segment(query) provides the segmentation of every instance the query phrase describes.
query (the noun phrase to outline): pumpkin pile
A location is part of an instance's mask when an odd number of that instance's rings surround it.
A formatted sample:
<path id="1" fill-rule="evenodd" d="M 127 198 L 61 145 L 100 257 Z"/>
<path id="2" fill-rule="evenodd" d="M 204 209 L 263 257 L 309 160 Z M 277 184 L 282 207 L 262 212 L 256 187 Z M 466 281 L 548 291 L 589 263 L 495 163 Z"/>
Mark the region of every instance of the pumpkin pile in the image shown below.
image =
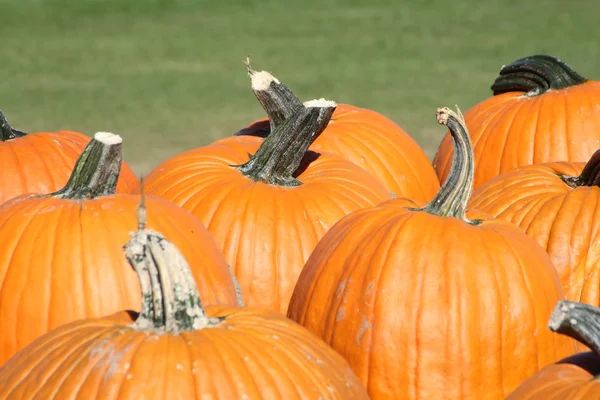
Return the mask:
<path id="1" fill-rule="evenodd" d="M 448 130 L 432 163 L 407 131 L 376 111 L 324 99 L 302 100 L 270 72 L 254 70 L 246 59 L 251 91 L 266 114 L 230 136 L 168 158 L 139 181 L 124 161 L 121 136 L 101 131 L 91 137 L 73 131 L 26 133 L 13 129 L 0 112 L 0 153 L 3 173 L 0 188 L 0 399 L 265 399 L 559 399 L 600 398 L 600 274 L 600 82 L 584 78 L 562 61 L 549 55 L 533 55 L 504 66 L 492 86 L 492 95 L 463 114 L 445 107 L 436 110 L 437 122 Z"/>

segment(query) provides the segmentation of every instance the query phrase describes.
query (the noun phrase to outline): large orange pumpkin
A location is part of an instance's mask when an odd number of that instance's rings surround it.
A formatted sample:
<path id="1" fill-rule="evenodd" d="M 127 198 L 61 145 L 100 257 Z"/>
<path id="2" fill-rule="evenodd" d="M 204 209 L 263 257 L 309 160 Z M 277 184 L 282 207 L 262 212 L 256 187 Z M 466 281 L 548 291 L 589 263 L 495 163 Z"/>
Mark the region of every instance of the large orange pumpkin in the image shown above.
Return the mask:
<path id="1" fill-rule="evenodd" d="M 600 398 L 600 381 L 598 377 L 600 373 L 600 309 L 589 305 L 568 301 L 560 301 L 556 306 L 548 325 L 551 330 L 571 337 L 581 342 L 583 346 L 591 348 L 593 352 L 580 353 L 576 355 L 547 366 L 533 376 L 528 379 L 506 398 L 506 400 L 591 400 Z"/>
<path id="2" fill-rule="evenodd" d="M 600 249 L 597 245 L 600 241 L 600 150 L 587 163 L 559 162 L 520 167 L 502 174 L 479 187 L 473 194 L 470 206 L 516 225 L 539 243 L 549 254 L 557 270 L 565 292 L 566 299 L 600 306 Z"/>
<path id="3" fill-rule="evenodd" d="M 494 96 L 479 103 L 464 115 L 474 144 L 475 162 L 475 188 L 501 173 L 520 166 L 559 161 L 585 162 L 597 150 L 600 139 L 600 82 L 586 79 L 562 61 L 548 55 L 536 55 L 520 59 L 502 68 L 492 87 Z M 433 162 L 440 181 L 444 181 L 450 170 L 452 149 L 451 139 L 448 133 L 441 143 Z"/>
<path id="4" fill-rule="evenodd" d="M 390 198 L 390 194 L 378 180 L 352 162 L 332 154 L 306 151 L 312 140 L 322 132 L 335 108 L 335 103 L 322 100 L 309 102 L 286 120 L 266 139 L 250 136 L 233 136 L 204 147 L 179 154 L 161 164 L 145 178 L 147 193 L 173 201 L 193 213 L 212 233 L 238 279 L 247 304 L 268 307 L 285 312 L 293 289 L 301 269 L 320 237 L 338 220 L 352 211 L 376 204 Z"/>
<path id="5" fill-rule="evenodd" d="M 439 181 L 427 156 L 411 136 L 395 123 L 386 117 L 374 111 L 346 104 L 339 104 L 333 114 L 323 133 L 312 143 L 310 149 L 316 152 L 324 152 L 337 154 L 357 164 L 382 182 L 388 190 L 398 197 L 406 197 L 421 201 L 430 201 L 439 188 Z M 301 107 L 302 103 L 288 87 L 266 71 L 255 72 L 247 62 L 252 89 L 269 118 L 257 120 L 235 135 L 250 135 L 265 137 L 283 120 L 295 110 Z"/>
<path id="6" fill-rule="evenodd" d="M 28 193 L 51 193 L 60 189 L 66 184 L 76 161 L 86 145 L 90 142 L 91 138 L 81 133 L 65 130 L 54 132 L 41 132 L 29 134 L 13 129 L 0 110 L 0 204 L 14 197 Z M 138 183 L 136 176 L 128 165 L 123 162 L 121 175 L 116 189 L 118 193 L 129 193 Z"/>
<path id="7" fill-rule="evenodd" d="M 345 357 L 366 387 L 372 399 L 501 399 L 542 366 L 574 353 L 573 342 L 553 335 L 543 329 L 554 305 L 563 295 L 556 271 L 544 250 L 515 226 L 472 210 L 466 217 L 465 210 L 472 186 L 474 162 L 470 141 L 461 115 L 444 108 L 438 110 L 438 121 L 450 128 L 455 144 L 454 160 L 450 175 L 434 199 L 427 204 L 406 199 L 390 200 L 377 206 L 357 211 L 340 220 L 320 241 L 303 269 L 291 299 L 288 316 L 314 332 Z"/>
<path id="8" fill-rule="evenodd" d="M 128 266 L 120 250 L 136 220 L 135 212 L 140 195 L 114 194 L 122 159 L 121 137 L 108 133 L 98 133 L 82 153 L 66 186 L 58 192 L 48 195 L 26 195 L 15 198 L 0 206 L 0 327 L 0 366 L 16 352 L 41 335 L 58 326 L 81 318 L 102 316 L 139 305 L 140 295 L 136 275 Z M 198 220 L 186 211 L 163 199 L 147 197 L 149 207 L 148 226 L 161 230 L 165 236 L 177 244 L 190 262 L 195 276 L 205 299 L 209 304 L 236 304 L 235 285 L 225 259 L 211 236 Z"/>
<path id="9" fill-rule="evenodd" d="M 134 234 L 125 247 L 127 258 L 139 276 L 142 304 L 140 313 L 124 312 L 100 319 L 86 319 L 63 326 L 43 336 L 13 357 L 0 370 L 0 399 L 100 399 L 104 400 L 203 399 L 369 399 L 364 388 L 341 356 L 304 328 L 273 311 L 262 309 L 223 307 L 203 307 L 191 272 L 182 254 L 160 234 L 154 231 L 142 229 Z"/>

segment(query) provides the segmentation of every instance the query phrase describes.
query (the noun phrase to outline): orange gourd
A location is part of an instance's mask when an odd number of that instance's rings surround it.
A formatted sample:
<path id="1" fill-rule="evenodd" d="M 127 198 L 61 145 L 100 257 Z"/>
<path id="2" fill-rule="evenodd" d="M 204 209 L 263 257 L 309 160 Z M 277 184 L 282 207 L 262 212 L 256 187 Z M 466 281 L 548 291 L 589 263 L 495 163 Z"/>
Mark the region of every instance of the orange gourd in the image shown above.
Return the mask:
<path id="1" fill-rule="evenodd" d="M 28 193 L 51 193 L 58 190 L 64 186 L 69 178 L 74 165 L 79 156 L 91 138 L 78 132 L 64 130 L 56 132 L 41 132 L 29 134 L 13 129 L 0 110 L 0 170 L 2 174 L 0 178 L 0 204 L 14 197 Z M 116 189 L 118 193 L 129 193 L 138 183 L 137 178 L 127 163 L 123 162 L 120 178 Z"/>
<path id="2" fill-rule="evenodd" d="M 581 342 L 583 347 L 590 347 L 594 352 L 580 353 L 547 366 L 521 384 L 506 400 L 588 400 L 600 398 L 600 381 L 598 377 L 600 373 L 600 309 L 589 305 L 568 301 L 560 301 L 556 306 L 548 325 L 550 330 L 569 336 Z"/>
<path id="3" fill-rule="evenodd" d="M 323 131 L 336 106 L 333 101 L 315 100 L 306 103 L 279 124 L 277 129 L 265 139 L 251 136 L 235 136 L 220 140 L 208 146 L 181 153 L 162 163 L 144 179 L 147 193 L 167 199 L 191 212 L 203 223 L 215 238 L 238 279 L 247 305 L 262 306 L 285 312 L 299 273 L 319 239 L 338 220 L 352 211 L 376 204 L 391 197 L 381 182 L 353 163 L 337 155 L 307 150 L 311 142 Z"/>
<path id="4" fill-rule="evenodd" d="M 455 145 L 453 166 L 449 176 L 434 199 L 427 204 L 406 199 L 396 199 L 352 213 L 335 224 L 319 242 L 302 271 L 290 302 L 288 316 L 318 335 L 342 355 L 365 385 L 372 399 L 502 399 L 526 378 L 542 367 L 574 352 L 573 342 L 547 332 L 544 327 L 555 303 L 563 297 L 557 274 L 548 256 L 541 247 L 512 224 L 490 218 L 484 213 L 471 211 L 465 216 L 465 208 L 471 192 L 474 170 L 472 149 L 462 116 L 446 108 L 438 109 L 438 121 L 450 128 Z"/>
<path id="5" fill-rule="evenodd" d="M 600 249 L 597 244 L 600 240 L 600 149 L 591 158 L 587 163 L 559 162 L 520 167 L 502 174 L 479 187 L 473 194 L 470 206 L 516 225 L 545 249 L 550 256 L 557 270 L 565 292 L 565 299 L 600 306 Z"/>
<path id="6" fill-rule="evenodd" d="M 427 156 L 412 137 L 390 119 L 374 111 L 346 104 L 339 104 L 323 131 L 310 146 L 311 151 L 338 154 L 364 169 L 382 182 L 387 189 L 397 197 L 406 197 L 421 201 L 429 201 L 439 189 L 439 182 Z M 275 130 L 280 121 L 303 104 L 289 88 L 266 71 L 255 72 L 247 62 L 248 71 L 251 78 L 252 88 L 268 117 L 254 122 L 235 135 L 250 135 L 265 137 Z M 274 82 L 278 90 L 266 90 Z"/>
<path id="7" fill-rule="evenodd" d="M 120 251 L 136 221 L 135 211 L 140 195 L 115 194 L 115 187 L 122 161 L 122 142 L 119 136 L 103 132 L 97 134 L 83 151 L 66 186 L 58 192 L 46 195 L 23 195 L 0 205 L 0 322 L 0 365 L 19 350 L 53 328 L 83 318 L 103 316 L 139 304 L 140 296 L 136 275 L 128 266 Z M 150 207 L 148 225 L 161 231 L 178 246 L 189 261 L 203 296 L 208 304 L 237 304 L 236 287 L 225 259 L 211 236 L 197 219 L 171 202 L 149 196 L 147 200 Z"/>
<path id="8" fill-rule="evenodd" d="M 140 313 L 123 312 L 107 317 L 80 320 L 58 328 L 43 336 L 13 357 L 0 370 L 0 399 L 62 399 L 83 398 L 91 400 L 228 399 L 368 399 L 365 390 L 342 357 L 301 326 L 270 310 L 221 306 L 203 307 L 194 279 L 183 255 L 159 233 L 145 228 L 141 217 L 138 232 L 134 233 L 125 247 L 126 257 L 139 276 L 142 304 Z"/>
<path id="9" fill-rule="evenodd" d="M 492 87 L 494 96 L 479 103 L 464 115 L 474 144 L 475 164 L 475 188 L 498 175 L 515 167 L 559 161 L 586 162 L 598 147 L 600 142 L 600 82 L 584 78 L 563 62 L 554 57 L 543 55 L 536 55 L 520 59 L 503 67 Z M 445 180 L 450 170 L 452 150 L 451 138 L 448 133 L 441 143 L 435 156 L 433 164 L 441 183 Z"/>

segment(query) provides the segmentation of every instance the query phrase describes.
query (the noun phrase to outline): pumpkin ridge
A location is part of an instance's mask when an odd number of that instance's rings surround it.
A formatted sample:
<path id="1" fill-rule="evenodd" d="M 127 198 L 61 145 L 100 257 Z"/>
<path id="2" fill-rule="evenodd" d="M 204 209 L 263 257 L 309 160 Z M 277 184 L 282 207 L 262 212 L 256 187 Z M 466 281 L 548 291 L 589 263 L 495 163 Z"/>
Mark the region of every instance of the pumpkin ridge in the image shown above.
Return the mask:
<path id="1" fill-rule="evenodd" d="M 498 76 L 490 88 L 495 96 L 503 93 L 519 91 L 526 92 L 526 96 L 533 97 L 544 93 L 550 90 L 564 89 L 573 86 L 587 82 L 588 80 L 579 74 L 564 62 L 555 57 L 547 55 L 531 55 L 517 60 L 508 65 L 503 66 L 500 71 Z"/>

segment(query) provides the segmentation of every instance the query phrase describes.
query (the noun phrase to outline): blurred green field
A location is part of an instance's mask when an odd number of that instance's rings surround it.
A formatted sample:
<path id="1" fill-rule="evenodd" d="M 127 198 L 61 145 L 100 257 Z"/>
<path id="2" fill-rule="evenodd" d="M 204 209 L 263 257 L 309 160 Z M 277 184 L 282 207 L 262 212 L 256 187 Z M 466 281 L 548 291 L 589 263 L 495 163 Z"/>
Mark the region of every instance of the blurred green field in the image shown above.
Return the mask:
<path id="1" fill-rule="evenodd" d="M 371 108 L 389 116 L 408 131 L 432 157 L 444 131 L 435 121 L 435 108 L 457 104 L 465 111 L 490 93 L 489 87 L 501 66 L 529 54 L 544 53 L 558 56 L 586 77 L 599 79 L 600 43 L 597 28 L 600 5 L 597 0 L 476 1 L 320 0 L 229 0 L 211 1 L 179 0 L 0 0 L 0 106 L 14 127 L 26 131 L 72 129 L 91 135 L 100 129 L 124 136 L 126 158 L 138 173 L 145 173 L 169 156 L 231 134 L 263 114 L 249 87 L 243 60 L 249 54 L 255 70 L 267 69 L 289 85 L 303 100 L 320 97 Z"/>

